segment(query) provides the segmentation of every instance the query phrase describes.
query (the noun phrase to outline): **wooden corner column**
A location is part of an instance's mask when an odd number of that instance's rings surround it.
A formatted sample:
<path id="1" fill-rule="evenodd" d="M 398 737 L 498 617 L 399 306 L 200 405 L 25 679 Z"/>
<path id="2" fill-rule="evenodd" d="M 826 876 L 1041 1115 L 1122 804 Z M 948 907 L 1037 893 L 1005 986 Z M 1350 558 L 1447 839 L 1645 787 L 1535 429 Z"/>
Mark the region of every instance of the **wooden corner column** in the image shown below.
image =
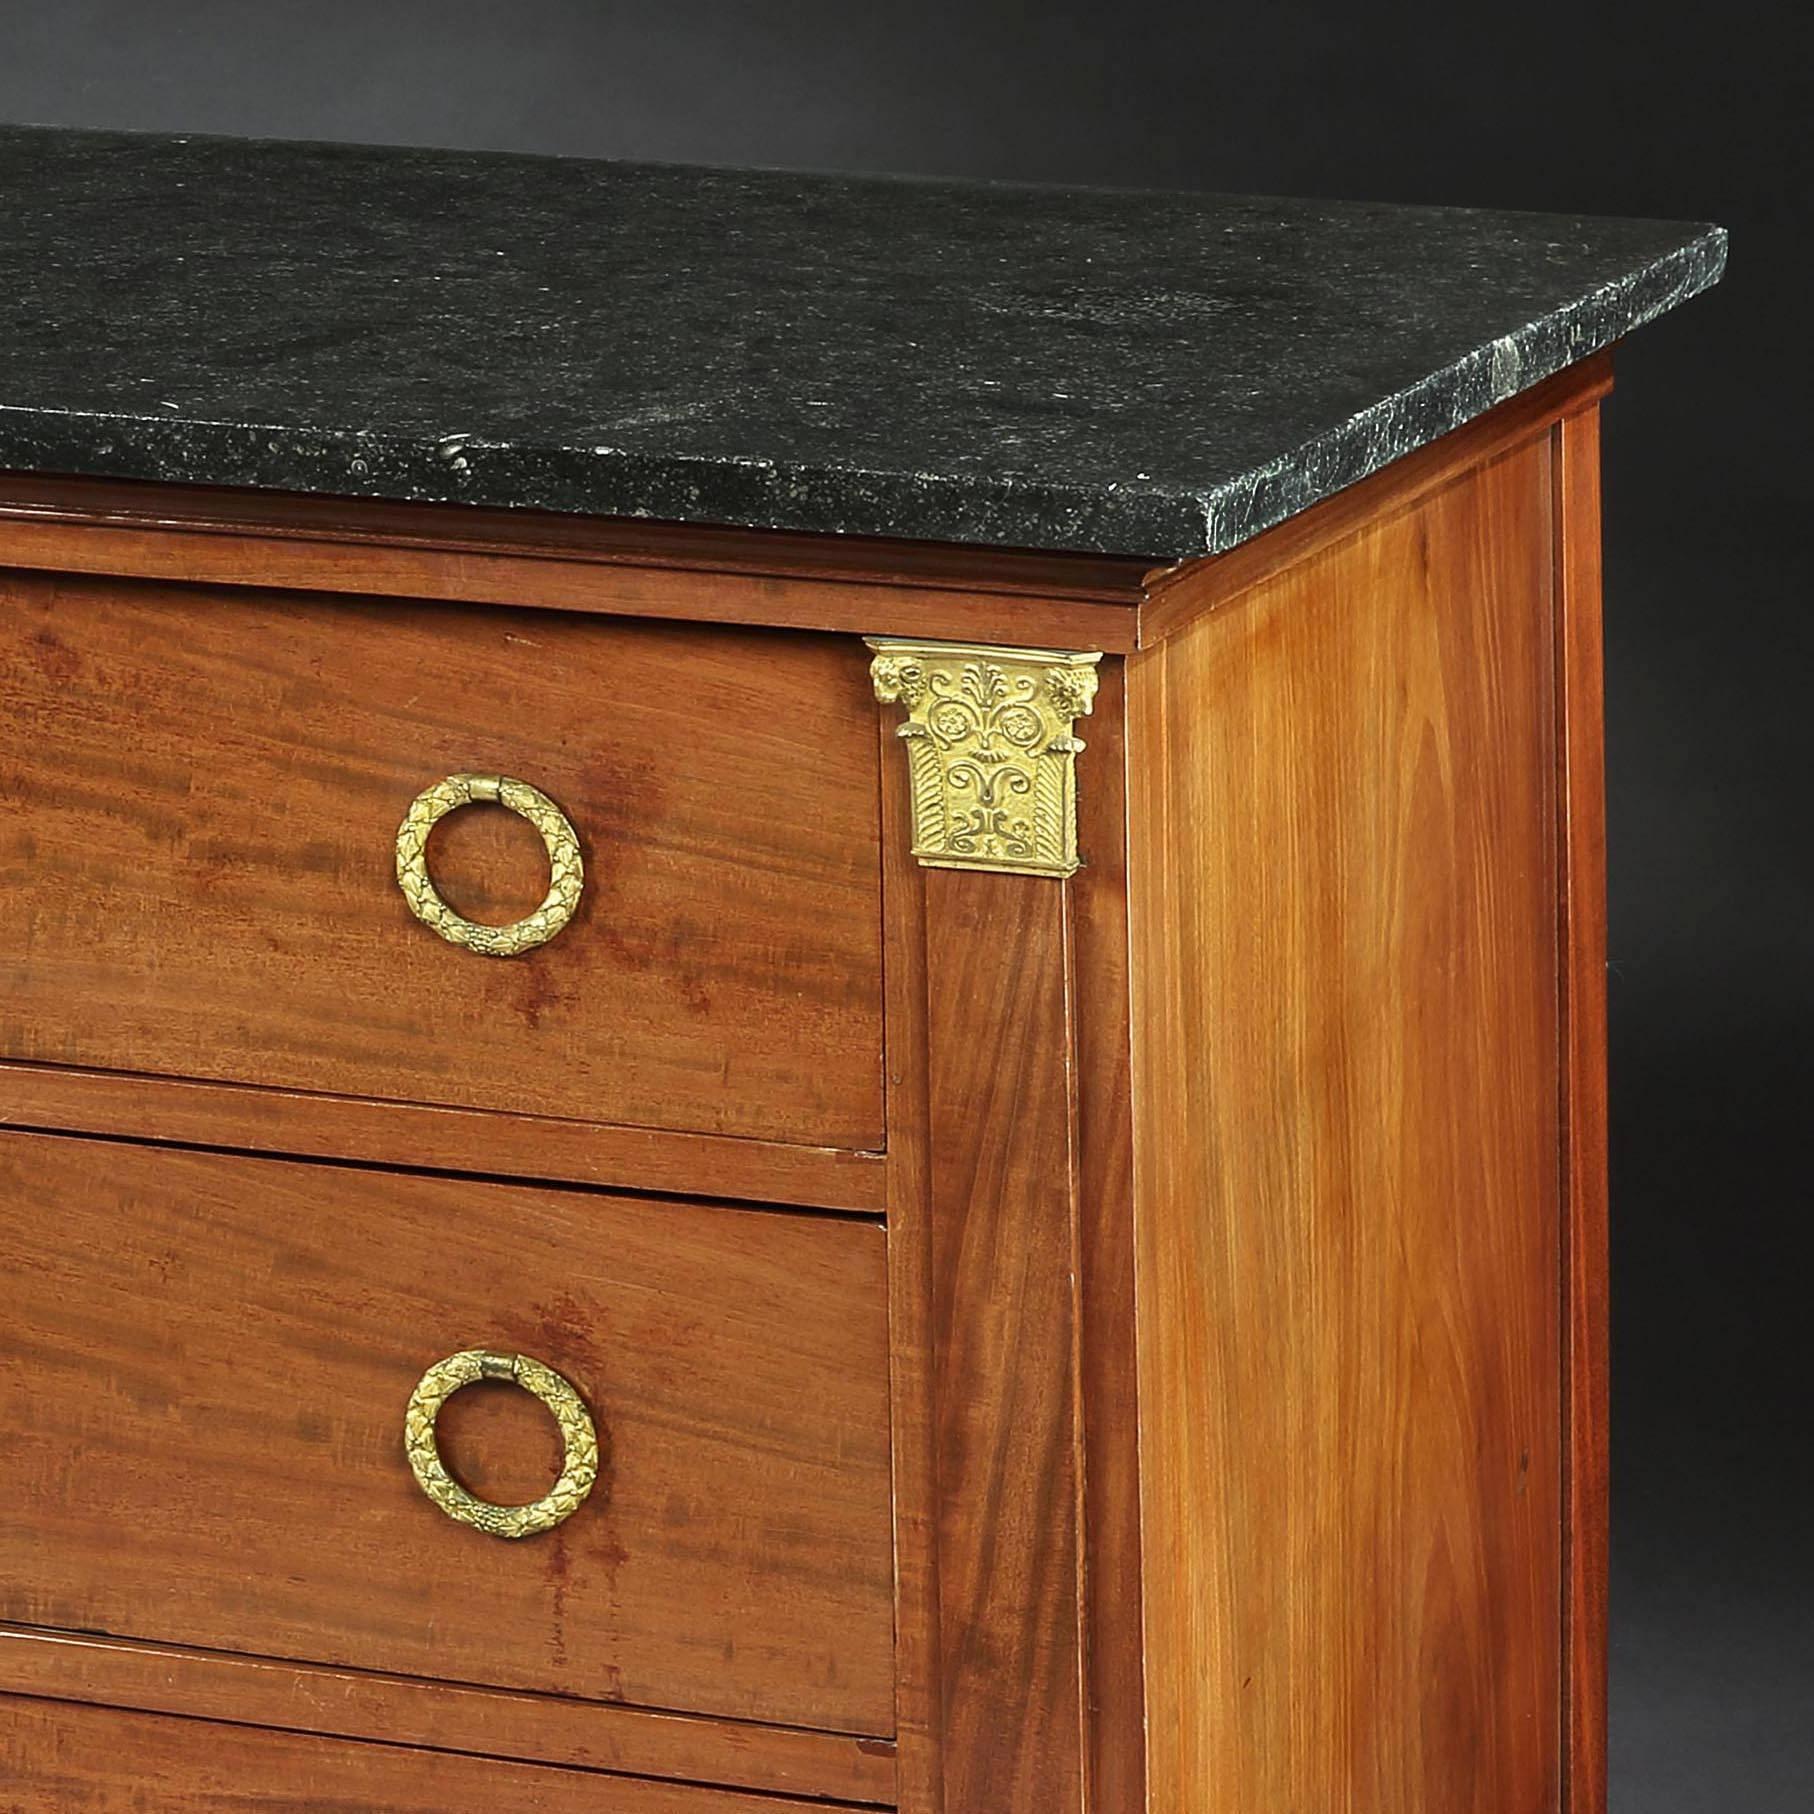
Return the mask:
<path id="1" fill-rule="evenodd" d="M 1143 1807 L 1137 1476 L 1134 1453 L 1132 1264 L 1119 668 L 1085 652 L 877 642 L 874 675 L 885 713 L 884 845 L 888 853 L 889 1100 L 902 1614 L 900 1756 L 902 1808 L 1025 1812 Z M 1074 785 L 1084 761 L 1101 785 Z"/>

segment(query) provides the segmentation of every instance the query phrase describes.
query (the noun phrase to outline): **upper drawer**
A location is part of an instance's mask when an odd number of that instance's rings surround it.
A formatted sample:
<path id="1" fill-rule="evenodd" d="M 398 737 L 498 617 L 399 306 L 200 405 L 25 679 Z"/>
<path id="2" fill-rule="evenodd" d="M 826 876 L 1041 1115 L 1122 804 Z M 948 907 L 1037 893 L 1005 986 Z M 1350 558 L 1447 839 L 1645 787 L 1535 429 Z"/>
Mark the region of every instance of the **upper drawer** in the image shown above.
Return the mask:
<path id="1" fill-rule="evenodd" d="M 854 639 L 444 605 L 347 600 L 0 571 L 0 895 L 10 932 L 0 953 L 0 1056 L 853 1148 L 882 1145 L 877 737 L 861 647 Z M 462 771 L 516 776 L 552 798 L 576 831 L 586 873 L 572 923 L 526 956 L 491 958 L 446 942 L 413 917 L 396 880 L 398 825 L 421 790 Z M 451 907 L 475 922 L 508 922 L 534 910 L 550 879 L 538 832 L 497 805 L 477 805 L 442 820 L 428 840 L 427 871 Z"/>

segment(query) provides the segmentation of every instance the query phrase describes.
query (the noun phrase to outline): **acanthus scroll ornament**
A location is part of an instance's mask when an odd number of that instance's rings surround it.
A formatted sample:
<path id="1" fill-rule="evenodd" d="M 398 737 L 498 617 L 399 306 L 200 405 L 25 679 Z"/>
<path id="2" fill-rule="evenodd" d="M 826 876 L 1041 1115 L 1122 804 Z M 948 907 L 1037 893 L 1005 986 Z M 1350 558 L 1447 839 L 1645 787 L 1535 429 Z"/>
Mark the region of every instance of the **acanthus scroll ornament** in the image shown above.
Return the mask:
<path id="1" fill-rule="evenodd" d="M 1086 746 L 1074 733 L 1075 720 L 1091 712 L 1101 654 L 870 639 L 872 679 L 878 700 L 901 706 L 908 716 L 897 732 L 908 746 L 916 857 L 926 866 L 997 870 L 1064 878 L 1081 866 L 1077 847 L 1075 758 Z"/>

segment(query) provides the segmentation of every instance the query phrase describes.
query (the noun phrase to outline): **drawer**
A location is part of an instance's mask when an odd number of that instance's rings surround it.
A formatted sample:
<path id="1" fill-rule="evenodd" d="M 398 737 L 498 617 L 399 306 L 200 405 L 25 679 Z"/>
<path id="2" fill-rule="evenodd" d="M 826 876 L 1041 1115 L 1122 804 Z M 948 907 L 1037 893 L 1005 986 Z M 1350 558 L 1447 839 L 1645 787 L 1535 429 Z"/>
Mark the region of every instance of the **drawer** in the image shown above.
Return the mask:
<path id="1" fill-rule="evenodd" d="M 755 1796 L 381 1745 L 343 1742 L 199 1721 L 0 1697 L 0 1814 L 328 1814 L 447 1814 L 450 1809 L 481 1808 L 493 1814 L 831 1814 L 844 1804 Z"/>
<path id="2" fill-rule="evenodd" d="M 0 571 L 0 891 L 10 932 L 0 953 L 0 1057 L 855 1149 L 882 1145 L 878 738 L 861 648 L 854 639 L 487 608 L 326 598 Z M 516 776 L 552 800 L 575 830 L 585 873 L 571 921 L 540 948 L 502 959 L 449 943 L 413 916 L 396 879 L 398 830 L 413 799 L 451 775 Z M 483 801 L 442 818 L 428 838 L 423 870 L 449 908 L 472 923 L 514 922 L 534 912 L 551 878 L 542 836 L 524 817 Z"/>
<path id="3" fill-rule="evenodd" d="M 8 1511 L 0 1524 L 0 1618 L 25 1624 L 876 1736 L 893 1731 L 892 1564 L 883 1232 L 867 1221 L 553 1191 L 11 1132 L 0 1136 L 0 1269 L 10 1293 L 0 1357 L 0 1459 Z M 530 1357 L 565 1376 L 588 1409 L 597 1438 L 596 1484 L 562 1523 L 514 1541 L 454 1520 L 418 1487 L 405 1453 L 405 1407 L 433 1362 L 474 1349 Z M 517 1504 L 549 1492 L 567 1455 L 558 1423 L 519 1385 L 490 1379 L 448 1396 L 435 1433 L 449 1469 L 481 1501 Z"/>

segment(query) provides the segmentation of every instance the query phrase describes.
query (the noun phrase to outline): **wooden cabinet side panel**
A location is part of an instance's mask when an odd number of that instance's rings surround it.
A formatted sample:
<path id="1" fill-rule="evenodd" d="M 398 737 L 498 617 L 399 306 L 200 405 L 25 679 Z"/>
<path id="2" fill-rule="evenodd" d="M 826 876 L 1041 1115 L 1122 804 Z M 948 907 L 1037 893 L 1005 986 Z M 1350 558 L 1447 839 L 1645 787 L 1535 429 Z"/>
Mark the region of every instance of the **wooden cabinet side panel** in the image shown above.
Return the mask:
<path id="1" fill-rule="evenodd" d="M 1564 1506 L 1558 860 L 1552 462 L 1543 437 L 1265 581 L 1129 664 L 1136 1229 L 1150 1807 L 1195 1813 L 1543 1814 L 1559 1805 Z"/>

